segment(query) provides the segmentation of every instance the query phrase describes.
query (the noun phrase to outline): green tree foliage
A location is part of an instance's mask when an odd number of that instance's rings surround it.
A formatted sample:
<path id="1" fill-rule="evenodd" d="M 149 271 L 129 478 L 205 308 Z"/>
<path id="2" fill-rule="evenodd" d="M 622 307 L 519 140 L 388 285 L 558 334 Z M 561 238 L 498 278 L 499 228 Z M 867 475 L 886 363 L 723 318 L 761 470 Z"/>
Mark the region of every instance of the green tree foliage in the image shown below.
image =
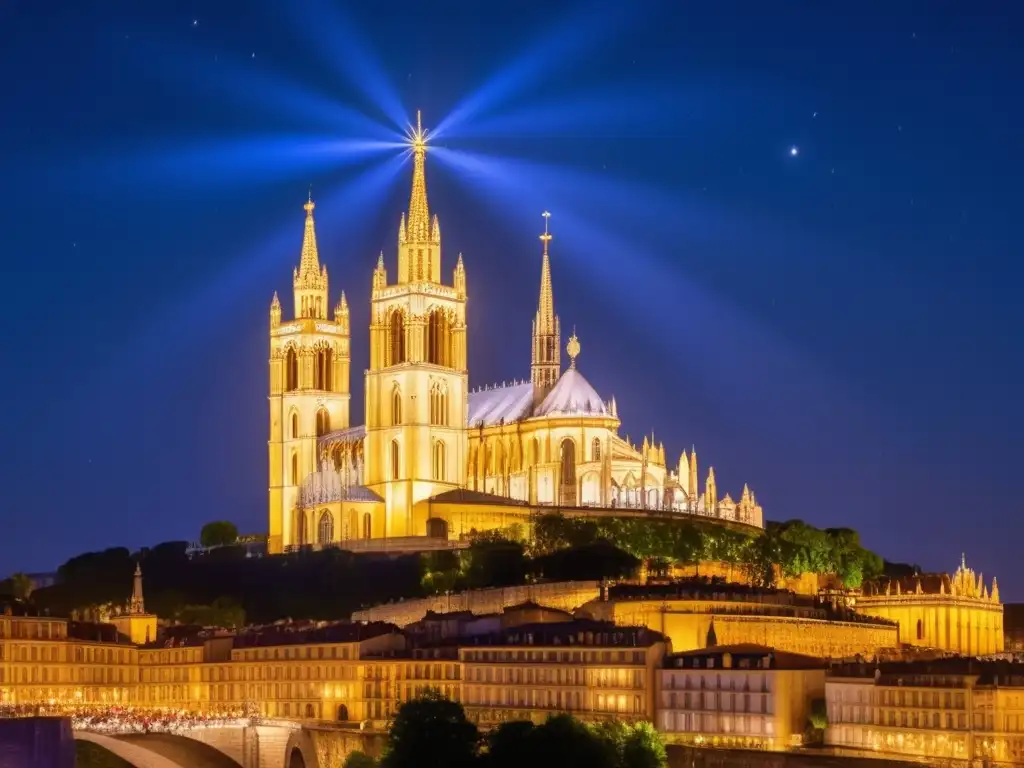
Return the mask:
<path id="1" fill-rule="evenodd" d="M 558 768 L 569 765 L 579 765 L 591 768 L 663 768 L 668 764 L 663 739 L 649 723 L 632 724 L 620 721 L 610 721 L 589 727 L 566 713 L 550 717 L 543 725 L 537 726 L 527 721 L 505 723 L 489 734 L 483 762 L 487 768 L 519 768 L 524 765 L 533 768 Z"/>
<path id="2" fill-rule="evenodd" d="M 227 521 L 214 521 L 203 526 L 200 536 L 200 542 L 203 547 L 211 547 L 226 546 L 234 544 L 238 538 L 238 530 L 234 523 Z"/>
<path id="3" fill-rule="evenodd" d="M 524 583 L 527 570 L 527 563 L 524 545 L 517 541 L 502 539 L 473 541 L 468 549 L 461 554 L 465 564 L 465 574 L 466 586 L 471 589 L 483 588 L 495 585 L 511 585 Z"/>
<path id="4" fill-rule="evenodd" d="M 481 737 L 476 726 L 466 718 L 463 707 L 432 690 L 400 706 L 390 727 L 385 753 L 381 763 L 382 768 L 468 768 L 476 763 Z"/>
<path id="5" fill-rule="evenodd" d="M 378 762 L 365 753 L 359 750 L 355 750 L 348 755 L 344 761 L 343 768 L 376 768 Z"/>
<path id="6" fill-rule="evenodd" d="M 34 585 L 30 577 L 26 573 L 19 572 L 14 574 L 10 577 L 10 592 L 16 599 L 26 601 L 30 598 L 34 588 Z"/>
<path id="7" fill-rule="evenodd" d="M 640 559 L 604 540 L 600 540 L 591 544 L 556 550 L 533 559 L 530 568 L 536 577 L 555 581 L 621 579 L 635 574 L 640 565 Z"/>
<path id="8" fill-rule="evenodd" d="M 541 516 L 535 523 L 533 550 L 541 555 L 537 560 L 570 548 L 587 548 L 606 541 L 656 568 L 665 561 L 683 564 L 696 564 L 704 560 L 715 560 L 732 564 L 744 570 L 759 584 L 768 585 L 774 581 L 774 566 L 778 565 L 786 576 L 794 577 L 806 572 L 837 575 L 848 588 L 859 587 L 863 579 L 872 578 L 882 573 L 883 563 L 876 554 L 862 547 L 857 532 L 846 528 L 820 530 L 799 520 L 769 524 L 764 532 L 747 532 L 704 521 L 655 518 L 609 518 L 598 520 L 581 520 L 555 513 Z"/>

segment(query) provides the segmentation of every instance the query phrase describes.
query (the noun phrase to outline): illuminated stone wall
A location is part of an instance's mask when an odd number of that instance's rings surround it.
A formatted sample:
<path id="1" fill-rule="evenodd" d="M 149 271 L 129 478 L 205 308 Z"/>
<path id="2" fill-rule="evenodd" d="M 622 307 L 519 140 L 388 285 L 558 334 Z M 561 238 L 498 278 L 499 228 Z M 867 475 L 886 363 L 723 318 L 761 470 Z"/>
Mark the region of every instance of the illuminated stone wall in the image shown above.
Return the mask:
<path id="1" fill-rule="evenodd" d="M 470 591 L 379 606 L 352 614 L 352 621 L 377 621 L 391 623 L 401 627 L 422 619 L 428 611 L 447 613 L 458 611 L 467 611 L 476 615 L 499 613 L 508 607 L 530 601 L 546 607 L 570 611 L 598 598 L 600 593 L 599 583 L 595 581 L 580 582 L 562 582 Z"/>
<path id="2" fill-rule="evenodd" d="M 898 627 L 880 623 L 828 621 L 821 610 L 798 606 L 738 600 L 695 599 L 691 600 L 627 600 L 590 603 L 584 609 L 596 618 L 611 620 L 621 625 L 642 625 L 666 635 L 671 640 L 674 653 L 707 647 L 708 636 L 713 624 L 716 644 L 754 643 L 796 653 L 829 658 L 843 658 L 859 655 L 872 655 L 880 648 L 892 648 L 898 645 Z"/>

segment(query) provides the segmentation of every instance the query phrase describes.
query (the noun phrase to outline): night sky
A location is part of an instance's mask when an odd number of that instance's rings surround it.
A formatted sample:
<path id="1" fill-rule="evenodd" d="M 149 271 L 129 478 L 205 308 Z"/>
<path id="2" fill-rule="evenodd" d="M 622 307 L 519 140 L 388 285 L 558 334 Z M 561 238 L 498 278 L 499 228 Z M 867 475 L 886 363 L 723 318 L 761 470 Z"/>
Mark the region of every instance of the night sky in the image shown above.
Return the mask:
<path id="1" fill-rule="evenodd" d="M 417 108 L 436 133 L 427 168 L 430 201 L 442 224 L 445 280 L 462 251 L 469 280 L 470 385 L 528 377 L 531 322 L 539 286 L 541 211 L 551 210 L 554 291 L 565 338 L 575 326 L 583 347 L 578 366 L 605 398 L 616 396 L 624 432 L 637 441 L 653 429 L 671 461 L 695 443 L 702 481 L 713 464 L 721 496 L 751 483 L 769 518 L 857 528 L 865 544 L 889 559 L 952 571 L 964 551 L 970 565 L 1000 579 L 1004 599 L 1024 599 L 1020 458 L 1024 457 L 1020 302 L 1023 50 L 1015 36 L 1024 17 L 1020 4 L 944 2 L 670 2 L 358 3 L 345 10 L 324 0 L 180 2 L 10 0 L 0 5 L 0 231 L 7 327 L 1 388 L 6 424 L 0 475 L 0 572 L 49 570 L 82 550 L 197 538 L 203 522 L 228 517 L 244 531 L 266 531 L 268 302 L 276 289 L 291 314 L 291 270 L 298 262 L 306 195 L 313 185 L 321 258 L 329 267 L 332 304 L 344 288 L 353 311 L 352 422 L 361 423 L 371 273 L 381 249 L 393 279 L 398 218 L 408 202 L 410 163 L 398 141 Z"/>

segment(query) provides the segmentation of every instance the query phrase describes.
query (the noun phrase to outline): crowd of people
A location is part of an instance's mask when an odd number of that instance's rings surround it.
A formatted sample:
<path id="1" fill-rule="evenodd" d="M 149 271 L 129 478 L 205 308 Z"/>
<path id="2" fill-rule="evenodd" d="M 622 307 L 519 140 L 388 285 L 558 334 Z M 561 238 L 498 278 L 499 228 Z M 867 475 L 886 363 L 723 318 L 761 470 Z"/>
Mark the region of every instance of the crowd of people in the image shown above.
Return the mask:
<path id="1" fill-rule="evenodd" d="M 61 716 L 70 717 L 73 729 L 107 733 L 177 733 L 198 728 L 225 727 L 236 726 L 252 719 L 243 712 L 195 712 L 161 709 L 147 709 L 121 706 L 71 705 L 54 702 L 37 704 L 0 705 L 0 718 L 13 718 L 43 716 Z"/>

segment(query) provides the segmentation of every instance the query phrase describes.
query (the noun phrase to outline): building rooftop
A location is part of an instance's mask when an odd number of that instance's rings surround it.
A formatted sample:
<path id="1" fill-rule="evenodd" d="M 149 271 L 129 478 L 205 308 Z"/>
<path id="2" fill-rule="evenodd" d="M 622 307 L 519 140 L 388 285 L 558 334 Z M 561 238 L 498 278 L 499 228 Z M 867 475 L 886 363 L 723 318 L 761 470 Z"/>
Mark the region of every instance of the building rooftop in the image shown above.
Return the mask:
<path id="1" fill-rule="evenodd" d="M 529 506 L 528 502 L 478 491 L 458 488 L 442 492 L 430 498 L 431 503 L 481 504 L 509 506 Z"/>
<path id="2" fill-rule="evenodd" d="M 586 619 L 578 619 L 573 621 L 523 624 L 485 635 L 463 638 L 459 641 L 462 647 L 529 646 L 549 647 L 564 646 L 630 647 L 648 647 L 655 643 L 665 641 L 664 635 L 644 627 L 618 626 L 613 623 Z"/>
<path id="3" fill-rule="evenodd" d="M 913 680 L 961 678 L 975 678 L 978 685 L 995 685 L 1024 686 L 1024 663 L 1006 660 L 986 660 L 970 657 L 952 656 L 947 658 L 871 663 L 841 664 L 831 668 L 829 677 L 873 679 L 880 685 L 911 685 Z"/>
<path id="4" fill-rule="evenodd" d="M 578 368 L 570 367 L 564 371 L 540 404 L 534 407 L 532 383 L 528 381 L 492 386 L 470 392 L 468 403 L 468 423 L 470 427 L 486 427 L 504 423 L 510 423 L 535 417 L 576 416 L 610 416 L 611 410 Z"/>
<path id="5" fill-rule="evenodd" d="M 667 655 L 664 661 L 665 668 L 707 668 L 707 660 L 714 659 L 714 668 L 720 669 L 754 668 L 788 670 L 811 669 L 825 669 L 828 665 L 824 659 L 806 655 L 776 650 L 772 647 L 749 643 L 712 647 Z"/>
<path id="6" fill-rule="evenodd" d="M 308 644 L 352 643 L 366 640 L 382 635 L 400 632 L 396 626 L 384 622 L 362 623 L 339 622 L 323 626 L 313 626 L 302 628 L 275 626 L 247 630 L 234 636 L 234 649 Z"/>

